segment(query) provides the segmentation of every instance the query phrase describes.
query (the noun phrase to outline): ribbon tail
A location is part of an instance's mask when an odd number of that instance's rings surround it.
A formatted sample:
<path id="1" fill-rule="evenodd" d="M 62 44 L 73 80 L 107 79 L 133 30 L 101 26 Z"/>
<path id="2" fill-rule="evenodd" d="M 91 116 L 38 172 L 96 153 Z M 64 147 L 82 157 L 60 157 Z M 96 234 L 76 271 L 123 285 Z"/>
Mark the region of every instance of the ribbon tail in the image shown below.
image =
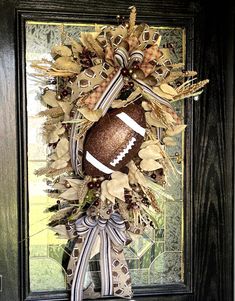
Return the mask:
<path id="1" fill-rule="evenodd" d="M 173 109 L 172 105 L 166 100 L 162 98 L 155 93 L 150 86 L 149 86 L 144 82 L 142 80 L 136 79 L 135 81 L 143 90 L 145 92 L 151 96 L 154 98 L 152 99 L 154 99 L 161 104 L 163 104 L 172 109 Z"/>
<path id="2" fill-rule="evenodd" d="M 123 250 L 116 251 L 115 248 L 111 250 L 112 261 L 112 265 L 113 285 L 113 292 L 114 296 L 115 296 L 127 299 L 131 299 L 133 295 L 131 283 L 131 279 L 128 267 L 125 258 Z"/>
<path id="3" fill-rule="evenodd" d="M 143 51 L 139 50 L 137 50 L 133 51 L 130 55 L 130 60 L 128 66 L 128 68 L 132 68 L 131 67 L 134 62 L 141 63 L 142 63 L 144 56 L 144 55 Z"/>
<path id="4" fill-rule="evenodd" d="M 70 290 L 71 289 L 75 272 L 76 270 L 76 265 L 77 259 L 80 253 L 81 249 L 81 244 L 77 243 L 75 243 L 72 253 L 71 252 L 67 268 L 67 286 Z"/>
<path id="5" fill-rule="evenodd" d="M 119 69 L 113 78 L 104 92 L 97 103 L 94 109 L 94 110 L 101 109 L 102 109 L 103 113 L 102 115 L 104 116 L 108 110 L 112 103 L 115 98 L 116 100 L 116 98 L 124 85 L 123 75 L 121 73 L 121 69 Z"/>
<path id="6" fill-rule="evenodd" d="M 79 256 L 76 269 L 74 275 L 71 291 L 71 301 L 81 301 L 83 297 L 83 287 L 85 276 L 86 270 L 90 256 L 91 251 L 95 241 L 95 239 L 99 231 L 97 227 L 95 227 L 88 231 L 88 232 Z"/>
<path id="7" fill-rule="evenodd" d="M 113 289 L 112 272 L 112 268 L 111 247 L 111 241 L 106 231 L 102 230 L 103 231 L 100 231 L 101 244 L 100 253 L 100 258 L 101 278 L 101 283 L 102 287 L 101 288 L 101 292 L 102 296 L 109 296 L 113 294 Z"/>
<path id="8" fill-rule="evenodd" d="M 73 123 L 71 127 L 70 140 L 70 146 L 71 162 L 73 169 L 74 170 L 76 175 L 78 175 L 82 177 L 84 176 L 82 170 L 82 160 L 83 144 L 85 139 L 85 135 L 77 139 L 77 136 L 79 132 L 79 127 L 80 127 L 79 123 Z M 77 119 L 81 118 L 81 113 L 77 111 L 75 114 L 74 119 Z"/>
<path id="9" fill-rule="evenodd" d="M 123 67 L 121 68 L 126 68 L 128 65 L 128 60 L 129 56 L 128 51 L 123 47 L 119 47 L 121 48 L 117 48 L 115 51 L 114 57 L 119 66 Z"/>

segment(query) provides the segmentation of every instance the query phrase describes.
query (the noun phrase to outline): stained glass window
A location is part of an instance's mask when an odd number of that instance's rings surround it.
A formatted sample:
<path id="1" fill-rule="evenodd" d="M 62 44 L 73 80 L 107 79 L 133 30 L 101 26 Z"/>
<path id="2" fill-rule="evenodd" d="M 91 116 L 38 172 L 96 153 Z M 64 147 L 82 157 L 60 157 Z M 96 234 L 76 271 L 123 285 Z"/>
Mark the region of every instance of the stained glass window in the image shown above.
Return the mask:
<path id="1" fill-rule="evenodd" d="M 66 286 L 65 278 L 66 272 L 63 267 L 63 261 L 67 253 L 66 248 L 67 241 L 57 237 L 47 226 L 51 214 L 44 210 L 54 204 L 55 200 L 49 197 L 47 193 L 48 186 L 44 176 L 40 177 L 34 175 L 34 171 L 45 165 L 47 153 L 47 148 L 41 137 L 41 126 L 43 122 L 43 118 L 36 117 L 37 113 L 43 109 L 40 99 L 42 88 L 45 84 L 45 80 L 34 76 L 35 71 L 29 66 L 33 60 L 50 59 L 50 50 L 53 45 L 60 43 L 61 33 L 61 24 L 57 23 L 33 22 L 27 21 L 26 26 L 27 100 L 28 132 L 28 176 L 29 198 L 30 262 L 30 291 L 41 291 L 64 290 Z M 177 145 L 168 149 L 168 153 L 176 167 L 177 173 L 168 176 L 168 183 L 165 190 L 172 195 L 174 200 L 163 199 L 158 200 L 160 211 L 157 217 L 158 228 L 154 229 L 150 227 L 143 236 L 136 239 L 124 250 L 132 277 L 133 287 L 138 286 L 179 283 L 184 281 L 183 243 L 184 239 L 183 230 L 183 211 L 184 155 L 183 151 L 184 135 L 177 137 Z M 184 28 L 158 27 L 159 31 L 163 36 L 161 44 L 166 46 L 169 41 L 173 44 L 172 59 L 174 63 L 185 63 L 185 32 Z M 69 23 L 64 25 L 64 31 L 77 40 L 81 31 L 94 31 L 94 25 Z M 99 277 L 98 255 L 90 261 L 90 272 L 86 277 Z M 184 112 L 183 104 L 179 102 L 174 108 L 183 116 Z"/>

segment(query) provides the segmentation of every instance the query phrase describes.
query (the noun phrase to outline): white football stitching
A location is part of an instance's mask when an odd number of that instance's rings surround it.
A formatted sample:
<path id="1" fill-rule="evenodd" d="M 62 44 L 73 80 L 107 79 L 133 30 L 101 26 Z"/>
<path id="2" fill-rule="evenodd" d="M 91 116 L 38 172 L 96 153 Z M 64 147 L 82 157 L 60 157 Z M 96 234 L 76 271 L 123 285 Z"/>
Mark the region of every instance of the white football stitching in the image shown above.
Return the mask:
<path id="1" fill-rule="evenodd" d="M 120 155 L 116 155 L 118 156 L 111 162 L 110 161 L 110 166 L 111 164 L 114 168 L 120 161 L 122 161 L 125 156 L 131 149 L 135 143 L 136 142 L 136 138 L 132 137 L 125 149 L 118 154 Z"/>

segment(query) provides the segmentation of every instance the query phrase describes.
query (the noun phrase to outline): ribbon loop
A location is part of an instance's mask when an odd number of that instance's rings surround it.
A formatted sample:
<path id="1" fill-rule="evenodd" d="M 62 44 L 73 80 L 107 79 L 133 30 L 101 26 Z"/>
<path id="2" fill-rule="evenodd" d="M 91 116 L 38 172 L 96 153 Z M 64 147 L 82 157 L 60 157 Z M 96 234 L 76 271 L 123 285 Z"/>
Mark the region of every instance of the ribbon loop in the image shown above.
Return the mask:
<path id="1" fill-rule="evenodd" d="M 144 55 L 143 51 L 139 50 L 137 50 L 133 51 L 130 55 L 130 59 L 128 67 L 130 68 L 133 64 L 134 62 L 141 63 L 142 63 L 144 56 Z"/>
<path id="2" fill-rule="evenodd" d="M 120 67 L 125 68 L 128 66 L 128 62 L 129 56 L 128 52 L 124 47 L 120 47 L 116 49 L 114 55 L 114 59 L 115 57 L 116 61 Z"/>

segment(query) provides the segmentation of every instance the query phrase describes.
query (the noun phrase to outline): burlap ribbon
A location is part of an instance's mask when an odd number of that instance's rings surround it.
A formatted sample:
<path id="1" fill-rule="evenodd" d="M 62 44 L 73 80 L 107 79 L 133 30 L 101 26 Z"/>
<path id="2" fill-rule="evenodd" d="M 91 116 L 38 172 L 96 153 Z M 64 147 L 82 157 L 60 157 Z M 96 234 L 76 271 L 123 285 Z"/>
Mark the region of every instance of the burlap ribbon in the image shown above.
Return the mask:
<path id="1" fill-rule="evenodd" d="M 122 254 L 123 248 L 129 239 L 126 233 L 125 223 L 119 214 L 114 213 L 109 220 L 101 219 L 103 218 L 94 219 L 88 216 L 84 216 L 77 220 L 75 224 L 76 232 L 79 237 L 84 237 L 84 239 L 78 259 L 76 268 L 74 273 L 71 291 L 71 301 L 81 301 L 83 298 L 83 289 L 86 272 L 91 253 L 98 235 L 100 236 L 100 258 L 101 280 L 101 295 L 104 296 L 115 295 L 130 299 L 132 295 L 131 287 L 131 283 L 127 266 L 124 260 L 124 255 Z M 125 277 L 125 282 L 119 287 L 118 283 L 121 277 Z M 121 272 L 124 275 L 120 275 Z"/>

